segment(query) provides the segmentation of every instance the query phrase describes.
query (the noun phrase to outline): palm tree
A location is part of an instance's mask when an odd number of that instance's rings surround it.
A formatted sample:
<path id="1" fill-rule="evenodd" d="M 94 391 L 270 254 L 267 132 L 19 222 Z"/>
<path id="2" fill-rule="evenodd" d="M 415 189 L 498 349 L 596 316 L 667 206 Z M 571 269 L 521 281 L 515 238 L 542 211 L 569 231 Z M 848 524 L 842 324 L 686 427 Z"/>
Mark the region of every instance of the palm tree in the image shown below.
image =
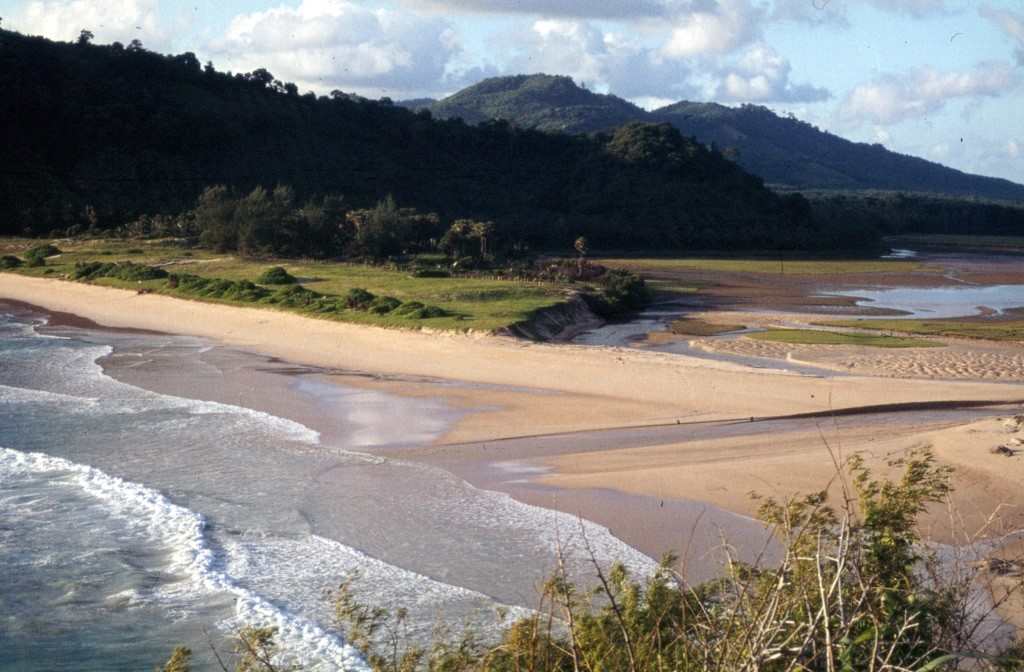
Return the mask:
<path id="1" fill-rule="evenodd" d="M 480 244 L 480 255 L 481 259 L 487 258 L 488 252 L 488 242 L 489 238 L 493 233 L 495 229 L 495 224 L 490 220 L 485 222 L 474 222 L 472 225 L 472 232 L 475 237 L 479 238 Z"/>
<path id="2" fill-rule="evenodd" d="M 581 236 L 574 241 L 574 248 L 578 254 L 577 263 L 577 267 L 578 275 L 582 276 L 585 264 L 585 260 L 588 250 L 587 241 L 585 237 Z"/>

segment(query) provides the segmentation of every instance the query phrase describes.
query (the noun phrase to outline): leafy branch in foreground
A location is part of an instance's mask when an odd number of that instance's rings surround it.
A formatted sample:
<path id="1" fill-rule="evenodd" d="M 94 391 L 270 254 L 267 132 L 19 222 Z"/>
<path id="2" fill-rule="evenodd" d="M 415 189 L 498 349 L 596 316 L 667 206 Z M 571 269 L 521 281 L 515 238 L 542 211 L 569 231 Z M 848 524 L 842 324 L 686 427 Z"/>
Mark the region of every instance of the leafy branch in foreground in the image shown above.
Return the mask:
<path id="1" fill-rule="evenodd" d="M 979 607 L 977 587 L 984 570 L 954 573 L 924 544 L 917 531 L 919 519 L 929 506 L 945 501 L 951 490 L 949 468 L 938 465 L 930 451 L 915 451 L 888 465 L 903 472 L 897 480 L 878 480 L 859 455 L 849 460 L 841 476 L 842 503 L 834 508 L 826 491 L 785 501 L 764 500 L 759 511 L 781 553 L 779 561 L 769 568 L 743 564 L 729 556 L 724 577 L 694 587 L 671 569 L 675 558 L 668 558 L 653 576 L 638 582 L 620 565 L 604 570 L 588 547 L 596 574 L 596 587 L 587 590 L 569 580 L 561 558 L 556 573 L 545 585 L 538 610 L 506 627 L 497 643 L 486 643 L 470 630 L 455 640 L 436 638 L 430 646 L 411 643 L 406 631 L 407 612 L 364 606 L 352 594 L 353 576 L 333 593 L 338 624 L 375 672 L 854 672 L 930 672 L 963 669 L 1004 671 L 1024 669 L 1021 642 L 992 642 L 991 616 L 1020 587 Z M 266 657 L 242 656 L 239 670 L 272 672 L 275 659 L 271 633 L 259 644 Z"/>

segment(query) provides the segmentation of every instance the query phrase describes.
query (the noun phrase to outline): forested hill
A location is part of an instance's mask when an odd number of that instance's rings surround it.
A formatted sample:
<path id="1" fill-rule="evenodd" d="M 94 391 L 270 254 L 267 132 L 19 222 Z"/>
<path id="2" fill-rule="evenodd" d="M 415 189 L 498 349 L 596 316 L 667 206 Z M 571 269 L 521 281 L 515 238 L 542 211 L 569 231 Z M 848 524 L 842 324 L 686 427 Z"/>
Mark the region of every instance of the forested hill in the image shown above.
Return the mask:
<path id="1" fill-rule="evenodd" d="M 367 207 L 391 193 L 400 205 L 438 213 L 443 218 L 468 217 L 493 220 L 505 238 L 535 246 L 564 246 L 579 235 L 589 236 L 592 245 L 626 247 L 835 248 L 874 244 L 875 232 L 833 223 L 817 225 L 801 196 L 779 196 L 720 154 L 684 137 L 669 125 L 631 124 L 602 136 L 553 135 L 494 122 L 476 126 L 432 119 L 430 114 L 338 93 L 331 97 L 299 95 L 294 85 L 279 82 L 265 70 L 231 76 L 201 65 L 193 55 L 165 56 L 146 51 L 139 44 L 103 46 L 59 43 L 0 30 L 0 204 L 2 231 L 44 233 L 65 228 L 116 226 L 141 214 L 171 213 L 192 207 L 198 194 L 208 185 L 222 184 L 240 191 L 279 184 L 291 185 L 300 199 L 328 193 L 343 195 L 348 207 Z"/>
<path id="2" fill-rule="evenodd" d="M 430 111 L 438 118 L 461 118 L 468 123 L 497 119 L 506 119 L 522 127 L 548 131 L 564 131 L 570 133 L 586 133 L 609 130 L 633 121 L 649 121 L 643 109 L 616 96 L 596 94 L 578 86 L 567 76 L 521 75 L 487 79 L 429 106 Z"/>
<path id="3" fill-rule="evenodd" d="M 734 108 L 712 103 L 680 102 L 649 113 L 615 96 L 595 94 L 560 76 L 532 75 L 489 79 L 427 106 L 425 101 L 416 101 L 417 106 L 428 108 L 439 118 L 460 117 L 471 123 L 489 119 L 504 119 L 526 128 L 573 133 L 587 133 L 615 127 L 630 121 L 667 122 L 706 145 L 715 144 L 747 170 L 763 178 L 767 184 L 799 189 L 884 190 L 932 193 L 990 199 L 1024 201 L 1024 186 L 1002 179 L 972 175 L 925 160 L 892 152 L 879 145 L 852 142 L 790 117 L 780 117 L 764 107 L 750 105 Z"/>

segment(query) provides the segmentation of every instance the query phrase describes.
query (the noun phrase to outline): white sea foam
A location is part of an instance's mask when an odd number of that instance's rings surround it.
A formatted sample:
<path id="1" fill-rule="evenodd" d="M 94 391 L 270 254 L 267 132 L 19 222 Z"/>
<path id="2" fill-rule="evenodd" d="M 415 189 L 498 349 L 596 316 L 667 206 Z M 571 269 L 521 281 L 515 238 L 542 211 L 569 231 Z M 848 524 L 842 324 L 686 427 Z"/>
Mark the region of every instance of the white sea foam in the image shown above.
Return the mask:
<path id="1" fill-rule="evenodd" d="M 32 387 L 0 385 L 0 401 L 19 402 L 53 402 L 62 404 L 62 412 L 73 412 L 80 409 L 70 408 L 66 402 L 77 401 L 92 405 L 102 398 L 105 411 L 134 413 L 149 410 L 168 410 L 179 409 L 197 416 L 221 414 L 247 418 L 257 423 L 262 431 L 271 431 L 287 440 L 310 444 L 319 444 L 320 433 L 299 423 L 267 413 L 239 406 L 154 393 L 116 380 L 106 375 L 97 361 L 113 352 L 111 346 L 63 347 L 50 345 L 45 356 L 33 360 Z M 62 391 L 41 388 L 59 386 Z"/>
<path id="2" fill-rule="evenodd" d="M 157 491 L 107 474 L 97 469 L 40 453 L 27 453 L 0 447 L 0 478 L 5 480 L 20 473 L 61 476 L 91 496 L 103 501 L 112 513 L 146 526 L 152 535 L 175 550 L 173 571 L 187 576 L 196 586 L 212 592 L 228 593 L 234 595 L 236 616 L 239 622 L 257 626 L 272 626 L 278 628 L 278 638 L 284 649 L 298 653 L 303 663 L 318 665 L 319 669 L 364 671 L 369 669 L 354 648 L 313 622 L 273 604 L 262 596 L 240 585 L 224 570 L 225 562 L 209 545 L 205 536 L 206 521 L 199 514 L 172 503 Z"/>

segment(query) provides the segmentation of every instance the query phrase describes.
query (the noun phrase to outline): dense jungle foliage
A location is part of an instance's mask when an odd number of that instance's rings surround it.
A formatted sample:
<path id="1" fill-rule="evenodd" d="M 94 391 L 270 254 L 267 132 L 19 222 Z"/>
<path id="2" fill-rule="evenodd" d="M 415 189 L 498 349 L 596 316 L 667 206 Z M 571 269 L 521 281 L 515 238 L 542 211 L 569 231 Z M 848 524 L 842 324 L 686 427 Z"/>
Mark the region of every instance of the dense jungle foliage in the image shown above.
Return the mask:
<path id="1" fill-rule="evenodd" d="M 244 74 L 219 73 L 189 53 L 169 57 L 147 51 L 141 44 L 97 46 L 84 39 L 72 45 L 0 30 L 0 117 L 0 232 L 42 234 L 116 227 L 145 216 L 176 216 L 192 208 L 207 187 L 218 185 L 238 193 L 290 184 L 299 204 L 334 195 L 345 209 L 369 208 L 389 194 L 404 206 L 435 214 L 445 223 L 464 218 L 493 222 L 503 238 L 521 247 L 566 249 L 577 236 L 585 235 L 595 247 L 850 249 L 876 246 L 878 233 L 832 221 L 816 221 L 800 195 L 778 196 L 731 161 L 666 124 L 631 123 L 605 134 L 589 136 L 554 135 L 495 122 L 472 127 L 460 121 L 436 121 L 429 114 L 336 92 L 330 97 L 303 94 L 265 70 Z"/>

